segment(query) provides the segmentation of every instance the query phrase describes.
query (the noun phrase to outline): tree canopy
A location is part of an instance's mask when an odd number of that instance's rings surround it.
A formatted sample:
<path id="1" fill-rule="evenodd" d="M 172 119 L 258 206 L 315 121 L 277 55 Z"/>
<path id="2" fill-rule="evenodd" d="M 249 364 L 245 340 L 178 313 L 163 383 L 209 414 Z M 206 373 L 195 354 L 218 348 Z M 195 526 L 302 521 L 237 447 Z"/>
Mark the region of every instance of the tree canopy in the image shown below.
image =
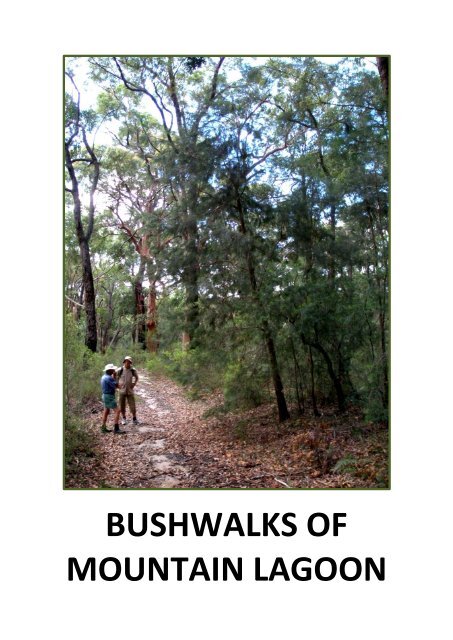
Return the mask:
<path id="1" fill-rule="evenodd" d="M 103 352 L 117 345 L 134 346 L 167 363 L 182 381 L 202 391 L 222 389 L 226 407 L 252 406 L 273 397 L 280 421 L 288 419 L 293 411 L 318 413 L 321 403 L 334 402 L 341 413 L 352 403 L 362 407 L 371 420 L 386 420 L 388 400 L 389 271 L 388 266 L 389 185 L 388 60 L 351 57 L 336 62 L 314 57 L 119 57 L 66 58 L 65 158 L 67 199 L 66 236 L 66 304 L 88 349 Z"/>

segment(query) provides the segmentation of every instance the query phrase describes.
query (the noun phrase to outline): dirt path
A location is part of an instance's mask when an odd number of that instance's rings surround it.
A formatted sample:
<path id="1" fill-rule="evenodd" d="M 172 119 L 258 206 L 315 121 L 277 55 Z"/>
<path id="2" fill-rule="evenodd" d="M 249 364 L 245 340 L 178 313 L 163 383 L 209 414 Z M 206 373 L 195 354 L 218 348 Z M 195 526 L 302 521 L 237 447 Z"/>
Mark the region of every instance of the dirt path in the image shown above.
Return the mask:
<path id="1" fill-rule="evenodd" d="M 181 431 L 192 421 L 199 418 L 205 408 L 203 404 L 189 402 L 184 396 L 182 390 L 168 379 L 148 374 L 139 369 L 139 383 L 136 388 L 137 414 L 139 425 L 133 425 L 127 408 L 128 423 L 120 428 L 126 432 L 122 435 L 105 434 L 99 437 L 102 454 L 103 486 L 138 488 L 168 488 L 193 486 L 193 470 L 191 462 L 181 451 L 181 447 L 177 445 Z"/>
<path id="2" fill-rule="evenodd" d="M 349 414 L 340 419 L 333 414 L 318 418 L 308 415 L 279 425 L 273 403 L 236 413 L 219 412 L 223 399 L 221 395 L 191 402 L 181 387 L 167 378 L 140 370 L 136 392 L 138 425 L 132 425 L 130 412 L 124 434 L 100 433 L 101 402 L 91 409 L 92 417 L 89 423 L 95 456 L 80 455 L 68 474 L 67 488 L 247 488 L 350 487 L 385 486 L 387 474 L 387 430 L 377 426 L 365 425 L 356 414 Z M 344 470 L 334 468 L 338 460 L 342 460 Z"/>
<path id="3" fill-rule="evenodd" d="M 247 447 L 246 442 L 238 438 L 234 425 L 238 418 L 233 415 L 228 416 L 204 418 L 205 411 L 222 402 L 220 398 L 212 397 L 208 400 L 191 401 L 186 397 L 182 388 L 165 377 L 138 370 L 139 382 L 136 388 L 137 414 L 139 425 L 133 425 L 127 408 L 128 423 L 120 428 L 126 432 L 121 435 L 99 433 L 99 408 L 90 428 L 95 440 L 97 454 L 95 460 L 82 462 L 77 478 L 69 481 L 68 486 L 82 486 L 94 488 L 238 488 L 267 487 L 282 488 L 285 484 L 285 462 L 280 467 L 282 481 L 275 478 L 275 463 L 272 469 L 266 469 L 266 442 L 258 442 L 254 439 L 252 446 Z M 112 427 L 112 417 L 108 427 Z"/>

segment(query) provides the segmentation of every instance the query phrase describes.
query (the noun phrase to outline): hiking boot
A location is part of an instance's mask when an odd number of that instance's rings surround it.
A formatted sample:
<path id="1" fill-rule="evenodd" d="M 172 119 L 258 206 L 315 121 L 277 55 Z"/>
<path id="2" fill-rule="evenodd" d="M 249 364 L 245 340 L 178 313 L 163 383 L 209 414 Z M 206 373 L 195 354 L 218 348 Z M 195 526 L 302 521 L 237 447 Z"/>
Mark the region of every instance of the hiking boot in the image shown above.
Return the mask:
<path id="1" fill-rule="evenodd" d="M 135 417 L 132 422 L 134 426 L 135 425 L 139 425 L 140 423 Z"/>
<path id="2" fill-rule="evenodd" d="M 112 431 L 113 430 L 109 429 L 104 425 L 102 425 L 100 430 L 101 430 L 102 433 L 107 433 Z"/>
<path id="3" fill-rule="evenodd" d="M 122 418 L 121 423 L 122 425 L 126 425 L 128 421 L 127 420 L 126 418 Z"/>
<path id="4" fill-rule="evenodd" d="M 123 430 L 122 430 L 117 426 L 115 426 L 114 430 L 114 434 L 124 434 L 127 432 Z"/>

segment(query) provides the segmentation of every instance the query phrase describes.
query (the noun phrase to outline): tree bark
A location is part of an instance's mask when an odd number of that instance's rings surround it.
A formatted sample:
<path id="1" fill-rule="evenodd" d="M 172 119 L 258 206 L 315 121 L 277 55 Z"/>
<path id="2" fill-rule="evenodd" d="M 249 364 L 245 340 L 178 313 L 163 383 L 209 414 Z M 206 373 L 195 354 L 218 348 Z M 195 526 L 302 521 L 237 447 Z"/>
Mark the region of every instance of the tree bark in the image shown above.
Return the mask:
<path id="1" fill-rule="evenodd" d="M 85 344 L 92 352 L 96 352 L 97 348 L 97 326 L 95 302 L 95 290 L 91 264 L 90 254 L 88 242 L 84 240 L 80 245 L 83 269 L 84 295 L 84 304 L 86 316 L 86 333 Z"/>
<path id="2" fill-rule="evenodd" d="M 386 98 L 388 98 L 389 88 L 389 56 L 384 56 L 382 57 L 377 57 L 376 59 L 382 87 Z"/>
<path id="3" fill-rule="evenodd" d="M 145 301 L 143 287 L 143 281 L 145 270 L 145 259 L 140 255 L 140 267 L 134 281 L 134 296 L 135 300 L 134 317 L 133 341 L 140 345 L 145 349 L 146 345 L 145 334 L 146 334 L 145 313 Z"/>
<path id="4" fill-rule="evenodd" d="M 185 240 L 185 245 L 187 253 L 186 264 L 183 275 L 184 284 L 186 293 L 185 306 L 185 325 L 184 329 L 185 339 L 185 348 L 191 348 L 197 345 L 196 335 L 199 325 L 199 303 L 198 280 L 199 270 L 198 247 L 198 229 L 195 220 L 187 214 L 189 219 L 186 223 L 184 232 Z"/>
<path id="5" fill-rule="evenodd" d="M 263 323 L 263 330 L 265 337 L 266 344 L 270 360 L 272 378 L 273 382 L 278 410 L 279 421 L 282 422 L 290 418 L 290 415 L 287 406 L 277 360 L 274 341 L 271 335 L 269 325 L 265 320 Z"/>
<path id="6" fill-rule="evenodd" d="M 311 346 L 309 346 L 309 364 L 310 368 L 311 390 L 311 395 L 313 412 L 314 416 L 319 417 L 320 415 L 317 405 L 315 387 L 314 370 L 314 366 L 312 350 Z"/>
<path id="7" fill-rule="evenodd" d="M 150 280 L 148 298 L 146 325 L 146 340 L 147 348 L 150 353 L 156 353 L 158 349 L 158 343 L 156 335 L 157 331 L 157 305 L 156 280 Z"/>
<path id="8" fill-rule="evenodd" d="M 108 298 L 108 311 L 106 320 L 104 325 L 101 330 L 101 350 L 104 354 L 110 342 L 110 332 L 113 322 L 114 311 L 113 308 L 113 285 L 106 291 Z"/>
<path id="9" fill-rule="evenodd" d="M 388 409 L 389 394 L 388 361 L 386 342 L 386 330 L 387 284 L 387 277 L 384 273 L 383 279 L 379 274 L 379 266 L 380 258 L 374 226 L 375 217 L 370 203 L 365 203 L 369 221 L 369 226 L 371 234 L 374 253 L 375 273 L 374 277 L 376 281 L 378 306 L 379 312 L 380 345 L 381 355 L 382 386 L 382 401 L 384 409 Z M 370 272 L 368 277 L 372 278 Z"/>
<path id="10" fill-rule="evenodd" d="M 346 401 L 343 387 L 339 378 L 335 372 L 332 361 L 329 355 L 322 345 L 320 344 L 318 340 L 308 340 L 306 336 L 302 332 L 301 337 L 303 343 L 308 346 L 317 349 L 323 357 L 326 363 L 328 372 L 333 384 L 337 398 L 337 404 L 339 412 L 344 412 L 345 410 Z"/>
<path id="11" fill-rule="evenodd" d="M 279 421 L 282 422 L 290 418 L 284 393 L 283 386 L 277 360 L 275 346 L 270 327 L 268 322 L 265 318 L 261 323 L 261 329 L 263 332 L 270 362 L 272 379 L 275 393 L 279 417 Z M 253 298 L 259 310 L 261 306 L 258 294 L 258 288 L 252 251 L 249 246 L 246 250 L 246 259 L 249 278 Z M 237 194 L 237 206 L 240 222 L 240 229 L 243 236 L 248 234 L 245 222 L 245 217 L 242 202 L 239 194 Z"/>
<path id="12" fill-rule="evenodd" d="M 86 316 L 86 325 L 85 344 L 91 351 L 96 352 L 97 348 L 97 330 L 94 281 L 93 278 L 89 245 L 89 240 L 93 226 L 93 211 L 90 211 L 88 229 L 86 233 L 84 232 L 81 215 L 82 207 L 79 192 L 79 186 L 69 148 L 68 142 L 65 146 L 65 159 L 72 186 L 71 194 L 72 194 L 74 206 L 74 220 L 81 256 L 83 280 L 84 300 L 84 305 Z"/>
<path id="13" fill-rule="evenodd" d="M 294 377 L 295 383 L 296 397 L 298 405 L 299 413 L 302 415 L 305 411 L 305 402 L 303 389 L 302 382 L 302 378 L 300 368 L 298 361 L 293 339 L 291 337 L 290 342 L 294 365 Z"/>

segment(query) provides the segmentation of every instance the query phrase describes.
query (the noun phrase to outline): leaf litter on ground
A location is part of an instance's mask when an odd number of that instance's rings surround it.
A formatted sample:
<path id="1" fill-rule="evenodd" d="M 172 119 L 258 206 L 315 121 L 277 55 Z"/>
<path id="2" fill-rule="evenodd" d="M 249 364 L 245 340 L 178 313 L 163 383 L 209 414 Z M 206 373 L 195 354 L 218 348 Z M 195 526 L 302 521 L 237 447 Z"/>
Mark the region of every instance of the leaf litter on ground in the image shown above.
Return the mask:
<path id="1" fill-rule="evenodd" d="M 92 438 L 94 451 L 90 456 L 81 451 L 66 469 L 66 488 L 380 488 L 388 487 L 388 430 L 385 424 L 366 424 L 356 408 L 338 416 L 332 407 L 326 407 L 321 416 L 301 415 L 279 425 L 274 404 L 266 404 L 246 411 L 225 413 L 221 410 L 222 394 L 214 394 L 195 400 L 189 400 L 183 389 L 168 378 L 141 371 L 136 391 L 139 426 L 134 426 L 129 419 L 124 436 L 100 432 L 101 402 L 86 407 L 85 426 Z"/>

